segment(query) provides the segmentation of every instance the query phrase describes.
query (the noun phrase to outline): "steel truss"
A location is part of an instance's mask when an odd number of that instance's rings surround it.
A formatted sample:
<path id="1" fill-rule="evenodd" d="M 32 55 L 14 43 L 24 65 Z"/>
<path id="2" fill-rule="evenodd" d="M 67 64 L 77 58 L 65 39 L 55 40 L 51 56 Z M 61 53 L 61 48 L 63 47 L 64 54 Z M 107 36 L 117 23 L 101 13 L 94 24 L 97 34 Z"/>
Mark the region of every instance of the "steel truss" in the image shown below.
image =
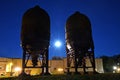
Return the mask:
<path id="1" fill-rule="evenodd" d="M 96 73 L 95 67 L 95 63 L 94 50 L 86 50 L 88 51 L 84 50 L 79 50 L 81 51 L 77 50 L 76 51 L 72 49 L 69 49 L 71 50 L 67 49 L 67 46 L 66 49 L 67 54 L 66 52 L 67 56 L 67 73 L 70 74 L 71 73 L 70 70 L 72 68 L 74 68 L 75 72 L 75 74 L 81 73 L 79 71 L 78 73 L 78 68 L 82 68 L 83 69 L 83 73 L 85 74 L 89 72 L 86 71 L 86 69 L 91 68 L 93 69 L 93 73 Z M 88 58 L 90 60 L 91 66 L 87 66 L 86 63 L 86 58 Z M 75 64 L 71 65 L 72 61 L 74 63 Z"/>
<path id="2" fill-rule="evenodd" d="M 48 68 L 49 68 L 48 65 L 48 48 L 43 50 L 39 50 L 36 54 L 34 51 L 34 54 L 31 54 L 28 49 L 27 49 L 23 47 L 23 53 L 22 66 L 22 73 L 25 73 L 25 68 L 41 68 L 42 70 L 41 74 L 39 75 L 50 75 Z M 29 59 L 33 64 L 29 66 L 28 64 L 27 66 Z M 36 63 L 35 65 L 33 61 L 34 61 L 34 59 Z M 39 65 L 36 64 L 39 63 Z M 39 51 L 39 55 L 38 53 Z M 35 57 L 35 55 L 36 55 L 36 56 Z M 34 57 L 33 58 L 33 56 L 34 56 Z"/>

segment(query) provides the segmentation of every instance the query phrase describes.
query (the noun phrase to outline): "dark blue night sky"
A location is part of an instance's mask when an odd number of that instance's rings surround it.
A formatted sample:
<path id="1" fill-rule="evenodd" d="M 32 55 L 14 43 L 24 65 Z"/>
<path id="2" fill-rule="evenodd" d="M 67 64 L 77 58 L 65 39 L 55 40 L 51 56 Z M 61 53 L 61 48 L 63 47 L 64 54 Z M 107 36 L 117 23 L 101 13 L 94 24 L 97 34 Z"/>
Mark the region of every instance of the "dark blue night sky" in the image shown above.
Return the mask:
<path id="1" fill-rule="evenodd" d="M 0 0 L 0 56 L 3 57 L 8 57 L 21 58 L 22 56 L 22 49 L 20 46 L 20 33 L 21 29 L 22 17 L 25 11 L 30 8 L 36 6 L 34 5 L 39 5 L 39 6 L 47 11 L 50 17 L 51 23 L 51 42 L 49 52 L 50 58 L 53 56 L 59 56 L 64 57 L 66 56 L 65 49 L 65 26 L 67 18 L 76 11 L 78 11 L 88 16 L 91 22 L 92 26 L 92 31 L 95 47 L 95 56 L 98 57 L 104 55 L 111 56 L 116 54 L 120 54 L 120 4 L 120 0 Z M 60 40 L 62 43 L 61 47 L 58 48 L 54 46 L 54 44 L 56 40 Z"/>

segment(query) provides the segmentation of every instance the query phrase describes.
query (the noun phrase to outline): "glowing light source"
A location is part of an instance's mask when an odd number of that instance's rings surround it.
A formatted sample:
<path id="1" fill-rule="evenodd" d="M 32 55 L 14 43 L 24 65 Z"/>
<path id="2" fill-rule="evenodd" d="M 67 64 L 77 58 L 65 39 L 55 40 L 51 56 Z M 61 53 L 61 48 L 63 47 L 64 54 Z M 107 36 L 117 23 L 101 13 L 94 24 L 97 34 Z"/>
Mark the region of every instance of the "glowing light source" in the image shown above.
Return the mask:
<path id="1" fill-rule="evenodd" d="M 11 72 L 12 70 L 13 63 L 11 62 L 12 63 L 8 63 L 6 66 L 6 72 Z"/>
<path id="2" fill-rule="evenodd" d="M 14 64 L 11 62 L 10 65 L 11 66 Z"/>
<path id="3" fill-rule="evenodd" d="M 63 70 L 63 68 L 58 68 L 57 71 L 62 72 Z"/>
<path id="4" fill-rule="evenodd" d="M 14 71 L 15 69 L 16 73 L 17 71 L 21 71 L 21 68 L 19 67 L 15 67 Z"/>
<path id="5" fill-rule="evenodd" d="M 56 41 L 55 44 L 56 47 L 60 47 L 61 46 L 61 42 L 60 41 Z"/>
<path id="6" fill-rule="evenodd" d="M 115 66 L 113 66 L 113 69 L 116 70 L 118 68 Z"/>
<path id="7" fill-rule="evenodd" d="M 117 69 L 119 73 L 120 69 L 120 68 Z"/>

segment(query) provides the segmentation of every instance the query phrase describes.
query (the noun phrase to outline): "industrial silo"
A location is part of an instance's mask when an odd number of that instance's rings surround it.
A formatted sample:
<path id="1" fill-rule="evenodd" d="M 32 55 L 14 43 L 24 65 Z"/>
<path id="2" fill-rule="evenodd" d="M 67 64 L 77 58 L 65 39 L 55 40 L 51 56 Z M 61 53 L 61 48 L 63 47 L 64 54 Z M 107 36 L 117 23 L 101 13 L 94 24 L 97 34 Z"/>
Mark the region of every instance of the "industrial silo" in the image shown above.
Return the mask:
<path id="1" fill-rule="evenodd" d="M 24 72 L 24 68 L 42 68 L 42 73 L 44 73 L 44 67 L 46 71 L 45 73 L 48 73 L 48 49 L 50 41 L 50 18 L 47 12 L 43 9 L 38 6 L 35 6 L 35 7 L 28 9 L 24 14 L 22 20 L 21 38 L 21 45 L 23 49 L 23 70 Z M 27 66 L 27 62 L 28 60 L 32 60 L 32 66 Z M 43 62 L 40 64 L 42 65 L 38 65 L 39 61 Z"/>
<path id="2" fill-rule="evenodd" d="M 87 68 L 85 60 L 86 57 L 89 57 L 90 60 L 92 65 L 91 67 L 93 68 L 93 72 L 95 72 L 95 68 L 94 53 L 94 46 L 92 36 L 91 24 L 89 18 L 85 15 L 77 11 L 78 12 L 76 12 L 70 16 L 68 18 L 66 22 L 66 29 L 65 27 L 66 31 L 65 35 L 66 39 L 66 46 L 67 62 L 67 71 L 69 74 L 71 65 L 72 61 L 71 63 L 72 60 L 74 64 L 73 66 L 75 69 L 75 73 L 78 73 L 78 68 L 83 68 L 84 73 L 86 73 L 86 66 Z"/>

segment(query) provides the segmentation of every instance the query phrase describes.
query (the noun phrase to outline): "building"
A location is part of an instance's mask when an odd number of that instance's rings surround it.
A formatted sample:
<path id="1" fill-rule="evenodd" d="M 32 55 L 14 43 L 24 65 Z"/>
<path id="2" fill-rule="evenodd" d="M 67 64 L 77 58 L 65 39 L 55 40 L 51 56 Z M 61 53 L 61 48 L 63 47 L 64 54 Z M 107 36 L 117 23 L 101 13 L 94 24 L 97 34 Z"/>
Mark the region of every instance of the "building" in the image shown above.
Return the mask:
<path id="1" fill-rule="evenodd" d="M 17 76 L 21 73 L 22 67 L 22 59 L 18 58 L 2 58 L 1 56 L 0 61 L 0 75 L 3 76 Z M 67 61 L 65 57 L 64 59 L 58 60 L 49 60 L 49 72 L 52 74 L 61 74 L 65 72 L 66 72 L 67 65 L 66 62 Z M 96 71 L 100 73 L 104 73 L 103 66 L 103 64 L 102 59 L 98 58 L 99 59 L 95 59 L 96 67 Z M 26 71 L 25 72 L 28 74 L 34 75 L 38 75 L 40 74 L 42 70 L 38 68 L 28 68 L 24 70 Z M 87 63 L 87 65 L 91 65 L 89 60 L 86 59 Z M 32 63 L 29 59 L 28 64 L 30 67 L 32 64 Z M 41 62 L 39 61 L 38 65 L 41 65 Z M 88 71 L 92 71 L 92 69 L 88 69 Z M 74 69 L 71 69 L 71 71 L 74 71 Z M 81 70 L 82 72 L 82 69 L 78 69 Z"/>

